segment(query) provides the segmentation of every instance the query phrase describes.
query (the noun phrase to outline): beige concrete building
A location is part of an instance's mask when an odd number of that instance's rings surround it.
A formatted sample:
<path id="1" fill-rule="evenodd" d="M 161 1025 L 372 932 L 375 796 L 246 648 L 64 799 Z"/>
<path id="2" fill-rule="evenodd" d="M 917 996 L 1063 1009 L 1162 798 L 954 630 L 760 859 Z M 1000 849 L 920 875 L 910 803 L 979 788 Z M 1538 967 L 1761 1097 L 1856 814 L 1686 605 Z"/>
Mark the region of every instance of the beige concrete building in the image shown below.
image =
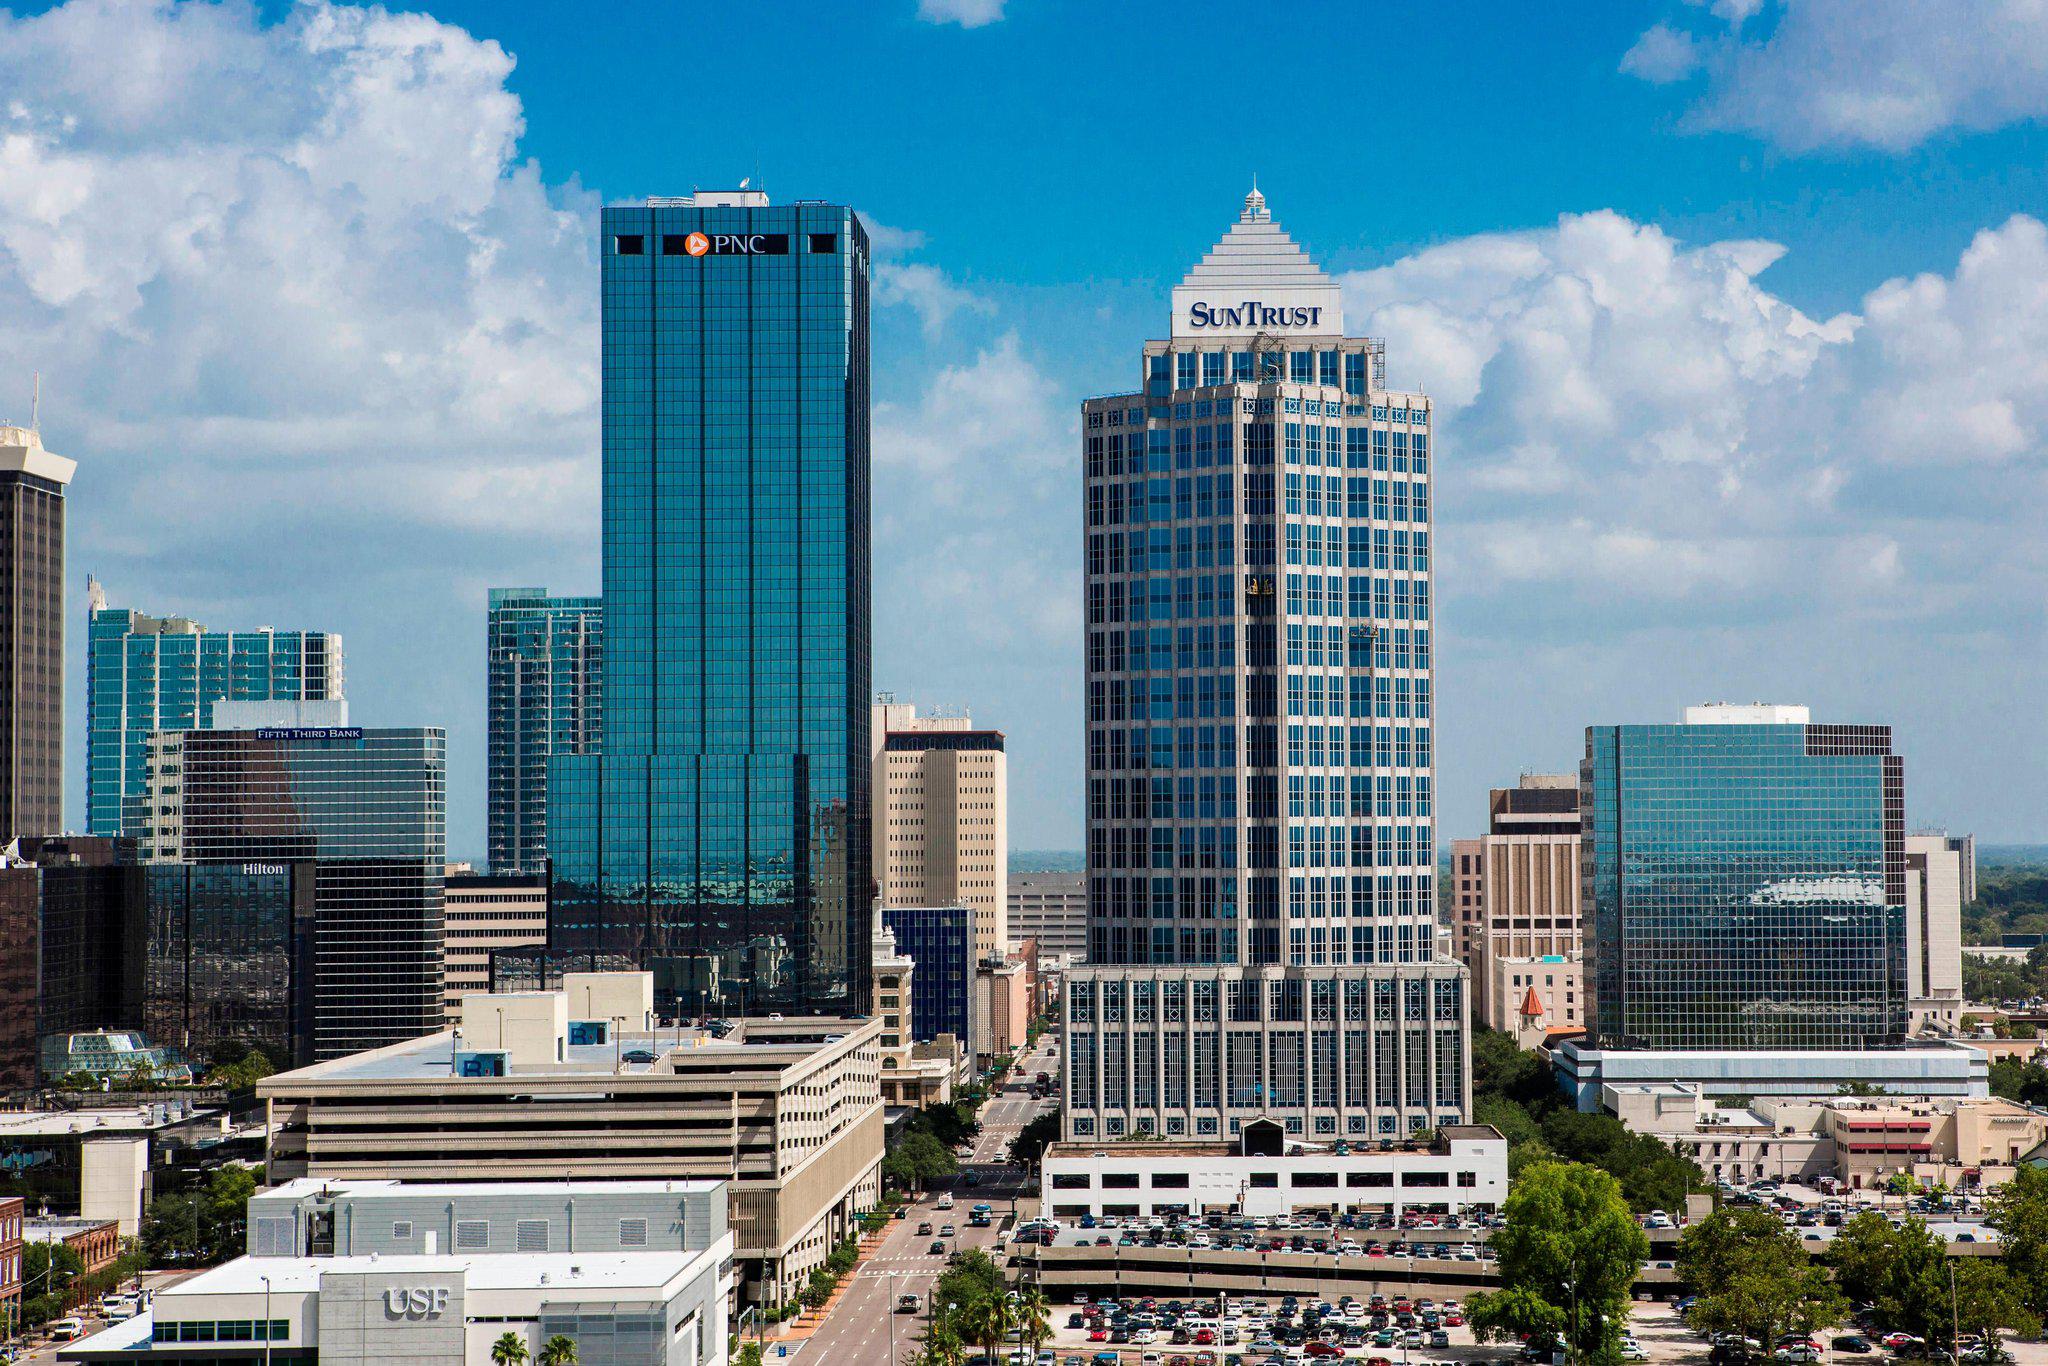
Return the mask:
<path id="1" fill-rule="evenodd" d="M 808 1274 L 878 1201 L 884 1125 L 879 1076 L 881 1020 L 743 1018 L 724 1038 L 689 1029 L 646 1029 L 652 986 L 646 973 L 567 974 L 562 991 L 465 996 L 460 1028 L 273 1076 L 258 1085 L 270 1122 L 269 1178 L 338 1177 L 444 1181 L 502 1181 L 697 1178 L 730 1181 L 730 1213 L 748 1299 L 774 1304 L 797 1292 Z"/>
<path id="2" fill-rule="evenodd" d="M 1956 1034 L 1963 1012 L 1961 911 L 1966 898 L 1966 881 L 1974 876 L 1973 840 L 1942 835 L 1913 835 L 1906 837 L 1906 943 L 1910 1033 Z"/>
<path id="3" fill-rule="evenodd" d="M 965 905 L 973 911 L 975 960 L 1003 956 L 1009 944 L 1006 756 L 1002 732 L 976 729 L 967 715 L 918 717 L 915 707 L 884 694 L 873 710 L 873 867 L 883 906 Z"/>
<path id="4" fill-rule="evenodd" d="M 1032 1015 L 1032 975 L 1020 958 L 999 963 L 985 963 L 977 970 L 975 988 L 980 998 L 975 1024 L 985 1032 L 985 1038 L 976 1041 L 976 1052 L 984 1058 L 998 1058 L 1023 1047 Z"/>
<path id="5" fill-rule="evenodd" d="M 1745 1184 L 1762 1179 L 1812 1181 L 1829 1176 L 1851 1189 L 1876 1189 L 1902 1171 L 1919 1186 L 1988 1190 L 2004 1183 L 2023 1158 L 2048 1139 L 2048 1112 L 1996 1098 L 1869 1099 L 1844 1097 L 1760 1098 L 1746 1106 L 1727 1107 L 1693 1087 L 1673 1085 L 1606 1086 L 1602 1106 L 1634 1131 L 1664 1138 L 1694 1160 L 1711 1180 Z"/>
<path id="6" fill-rule="evenodd" d="M 548 897 L 545 875 L 479 875 L 467 864 L 450 864 L 446 870 L 444 947 L 447 1019 L 452 1022 L 458 1017 L 457 1006 L 463 995 L 490 991 L 490 955 L 494 950 L 546 945 Z"/>
<path id="7" fill-rule="evenodd" d="M 1475 993 L 1474 1012 L 1478 1023 L 1509 1032 L 1524 1031 L 1529 978 L 1552 978 L 1538 998 L 1544 1008 L 1540 1029 L 1583 1028 L 1585 1016 L 1580 898 L 1578 780 L 1575 775 L 1524 775 L 1516 787 L 1490 791 L 1488 833 L 1482 838 L 1453 841 L 1452 928 L 1456 954 L 1470 970 Z"/>
<path id="8" fill-rule="evenodd" d="M 1087 897 L 1085 873 L 1077 872 L 1019 872 L 1010 874 L 1008 889 L 1008 931 L 1012 947 L 1036 939 L 1041 954 L 1078 962 L 1086 957 Z"/>

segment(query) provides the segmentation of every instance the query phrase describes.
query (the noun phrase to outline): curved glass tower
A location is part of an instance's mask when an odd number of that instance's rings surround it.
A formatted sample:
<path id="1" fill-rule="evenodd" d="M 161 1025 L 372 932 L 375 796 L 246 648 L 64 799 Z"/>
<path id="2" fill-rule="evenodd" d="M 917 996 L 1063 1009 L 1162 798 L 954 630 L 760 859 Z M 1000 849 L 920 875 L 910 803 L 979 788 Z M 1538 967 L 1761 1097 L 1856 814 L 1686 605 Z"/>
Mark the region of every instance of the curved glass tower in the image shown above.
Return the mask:
<path id="1" fill-rule="evenodd" d="M 869 945 L 869 541 L 868 240 L 851 209 L 814 202 L 772 207 L 760 192 L 738 191 L 607 208 L 603 216 L 603 489 L 604 733 L 600 755 L 555 756 L 550 765 L 551 953 L 566 964 L 586 955 L 653 969 L 658 1001 L 683 1014 L 783 1010 L 829 1013 L 864 1009 Z"/>

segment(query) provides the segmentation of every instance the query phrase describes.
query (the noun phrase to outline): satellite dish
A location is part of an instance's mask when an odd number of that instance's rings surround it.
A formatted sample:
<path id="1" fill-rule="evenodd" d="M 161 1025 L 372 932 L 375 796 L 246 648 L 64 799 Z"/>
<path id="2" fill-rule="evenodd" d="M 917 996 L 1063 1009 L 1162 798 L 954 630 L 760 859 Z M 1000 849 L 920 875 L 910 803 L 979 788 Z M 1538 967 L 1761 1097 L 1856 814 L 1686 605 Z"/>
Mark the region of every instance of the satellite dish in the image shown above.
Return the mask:
<path id="1" fill-rule="evenodd" d="M 744 177 L 739 184 L 739 189 L 744 190 L 748 188 L 752 177 Z"/>

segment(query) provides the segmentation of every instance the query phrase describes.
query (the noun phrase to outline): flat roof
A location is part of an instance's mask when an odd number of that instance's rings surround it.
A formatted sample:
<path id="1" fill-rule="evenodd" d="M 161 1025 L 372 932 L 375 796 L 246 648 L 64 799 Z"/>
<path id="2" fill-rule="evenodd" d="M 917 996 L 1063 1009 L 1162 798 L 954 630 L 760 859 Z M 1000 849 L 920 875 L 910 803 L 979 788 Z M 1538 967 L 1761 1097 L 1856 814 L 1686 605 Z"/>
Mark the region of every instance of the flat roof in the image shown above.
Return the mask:
<path id="1" fill-rule="evenodd" d="M 880 1021 L 813 1016 L 779 1021 L 745 1019 L 727 1038 L 714 1038 L 707 1030 L 683 1027 L 618 1032 L 613 1041 L 597 1044 L 564 1044 L 561 1063 L 510 1064 L 504 1077 L 454 1077 L 455 1031 L 450 1030 L 276 1074 L 258 1083 L 258 1095 L 274 1094 L 284 1083 L 383 1080 L 495 1081 L 625 1077 L 689 1079 L 697 1064 L 745 1067 L 749 1058 L 759 1058 L 760 1069 L 782 1070 L 796 1057 L 814 1054 L 831 1045 L 829 1041 L 783 1035 L 826 1031 L 836 1040 L 872 1026 L 879 1033 Z M 466 1053 L 504 1052 L 465 1035 L 459 1050 Z M 623 1061 L 623 1055 L 638 1050 L 654 1053 L 654 1063 Z"/>
<path id="2" fill-rule="evenodd" d="M 266 1278 L 272 1292 L 315 1291 L 324 1274 L 382 1272 L 426 1275 L 464 1272 L 466 1288 L 472 1291 L 590 1287 L 624 1290 L 658 1288 L 704 1258 L 723 1254 L 718 1243 L 709 1248 L 688 1252 L 371 1255 L 281 1258 L 244 1256 L 155 1292 L 159 1312 L 185 1294 L 263 1293 Z"/>
<path id="3" fill-rule="evenodd" d="M 0 1139 L 17 1136 L 44 1137 L 78 1134 L 152 1131 L 173 1127 L 215 1112 L 176 1105 L 143 1105 L 116 1109 L 0 1112 Z"/>
<path id="4" fill-rule="evenodd" d="M 712 1191 L 726 1182 L 710 1179 L 634 1180 L 522 1181 L 478 1183 L 418 1182 L 384 1178 L 316 1177 L 306 1176 L 257 1192 L 255 1198 L 283 1196 L 293 1198 L 324 1192 L 339 1194 L 394 1193 L 408 1197 L 475 1198 L 491 1196 L 552 1195 L 583 1193 L 636 1194 L 691 1194 Z"/>

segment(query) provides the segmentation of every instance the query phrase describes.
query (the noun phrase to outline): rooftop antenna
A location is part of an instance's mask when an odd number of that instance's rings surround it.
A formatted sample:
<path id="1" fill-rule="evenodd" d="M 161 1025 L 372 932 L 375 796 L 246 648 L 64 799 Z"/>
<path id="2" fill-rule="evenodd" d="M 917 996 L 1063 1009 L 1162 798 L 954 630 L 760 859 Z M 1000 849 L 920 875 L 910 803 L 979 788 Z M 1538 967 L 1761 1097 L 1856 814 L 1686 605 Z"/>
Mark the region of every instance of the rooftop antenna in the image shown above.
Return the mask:
<path id="1" fill-rule="evenodd" d="M 31 423 L 30 430 L 39 434 L 39 411 L 40 377 L 38 370 L 33 375 Z"/>

